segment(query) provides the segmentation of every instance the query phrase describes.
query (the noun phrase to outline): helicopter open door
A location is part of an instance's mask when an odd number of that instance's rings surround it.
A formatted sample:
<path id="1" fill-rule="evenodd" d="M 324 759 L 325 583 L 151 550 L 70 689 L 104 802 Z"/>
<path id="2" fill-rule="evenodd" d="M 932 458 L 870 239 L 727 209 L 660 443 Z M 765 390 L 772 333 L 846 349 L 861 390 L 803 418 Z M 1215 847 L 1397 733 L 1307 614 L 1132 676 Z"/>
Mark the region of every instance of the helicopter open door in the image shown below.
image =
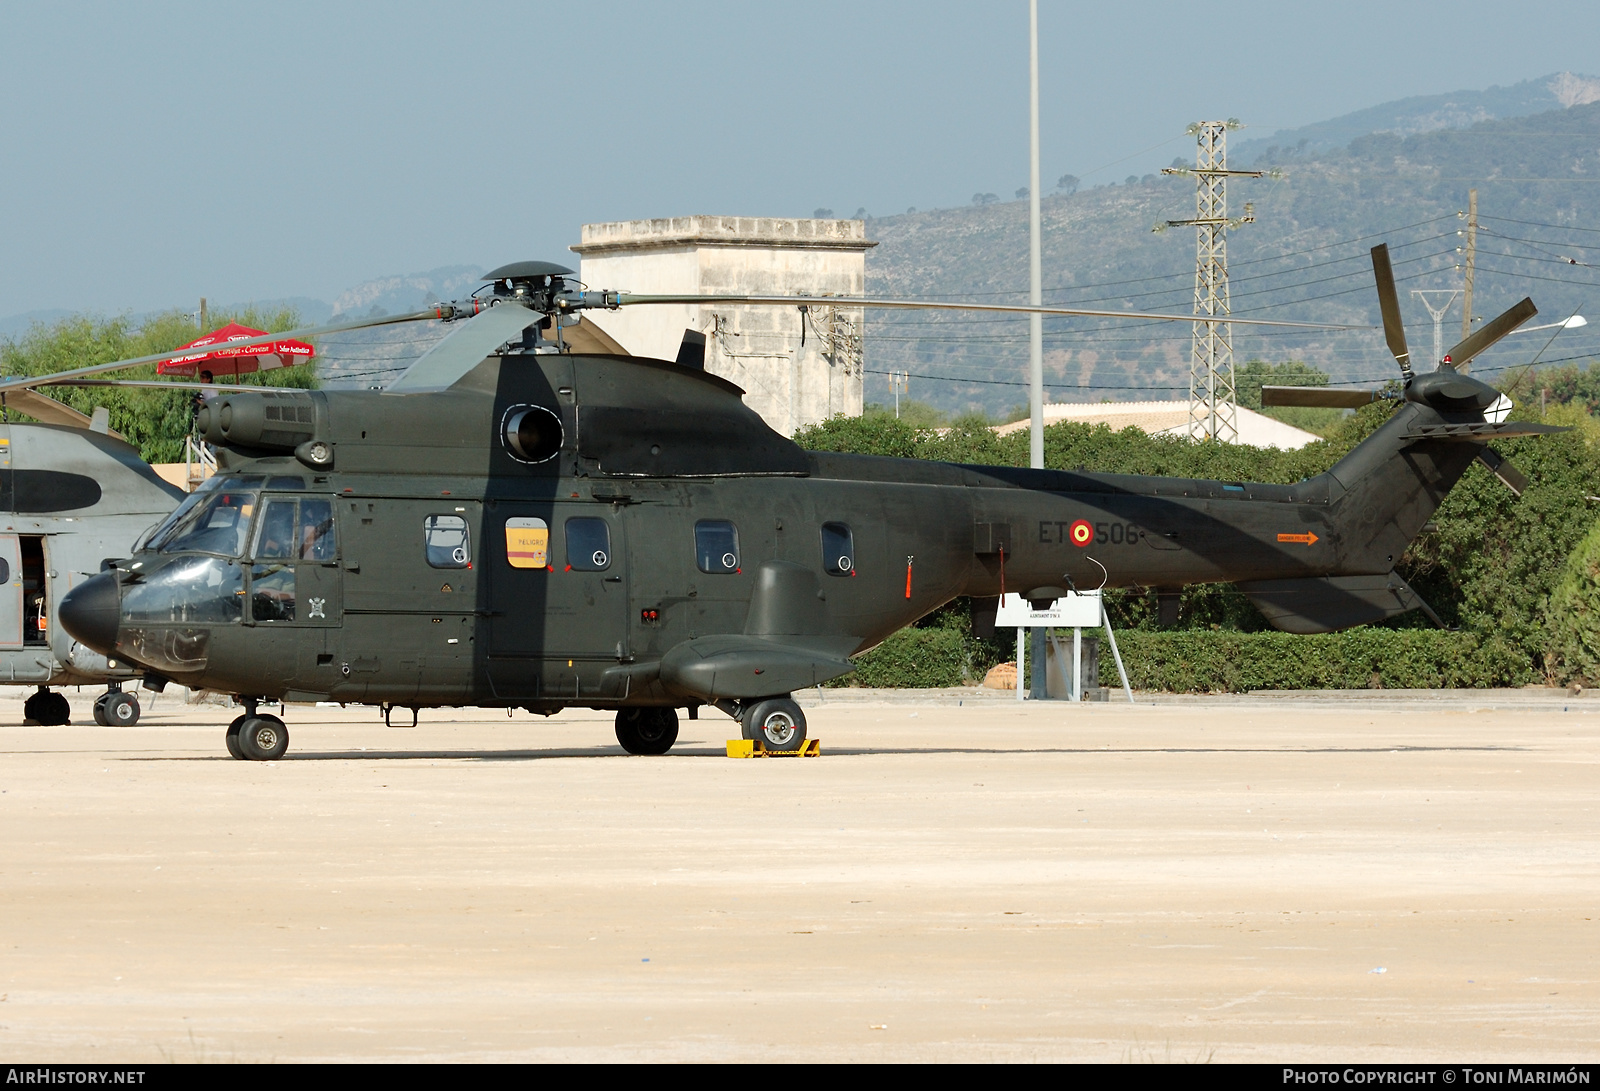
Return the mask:
<path id="1" fill-rule="evenodd" d="M 0 535 L 0 649 L 15 650 L 23 647 L 24 593 L 20 543 L 17 534 Z"/>

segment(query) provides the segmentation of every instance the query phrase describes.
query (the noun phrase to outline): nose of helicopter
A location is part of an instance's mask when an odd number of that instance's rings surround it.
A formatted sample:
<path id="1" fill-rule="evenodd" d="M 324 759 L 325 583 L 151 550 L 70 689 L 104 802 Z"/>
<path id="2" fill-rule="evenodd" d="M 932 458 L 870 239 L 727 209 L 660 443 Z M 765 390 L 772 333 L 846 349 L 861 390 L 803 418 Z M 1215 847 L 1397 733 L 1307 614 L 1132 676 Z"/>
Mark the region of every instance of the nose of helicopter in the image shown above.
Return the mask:
<path id="1" fill-rule="evenodd" d="M 93 577 L 69 592 L 58 604 L 58 620 L 68 633 L 79 642 L 108 657 L 114 655 L 119 621 L 119 589 L 115 573 L 105 572 Z"/>

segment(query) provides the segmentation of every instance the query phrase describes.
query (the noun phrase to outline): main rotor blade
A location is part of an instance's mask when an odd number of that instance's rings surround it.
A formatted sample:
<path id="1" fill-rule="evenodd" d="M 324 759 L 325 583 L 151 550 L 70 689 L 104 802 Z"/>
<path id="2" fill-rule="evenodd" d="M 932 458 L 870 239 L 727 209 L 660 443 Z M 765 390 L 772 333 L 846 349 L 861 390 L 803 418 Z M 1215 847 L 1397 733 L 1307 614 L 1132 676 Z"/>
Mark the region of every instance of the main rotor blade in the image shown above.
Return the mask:
<path id="1" fill-rule="evenodd" d="M 1392 268 L 1386 244 L 1379 244 L 1371 249 L 1371 254 L 1387 345 L 1399 366 L 1403 375 L 1409 379 L 1411 372 L 1409 356 Z"/>
<path id="2" fill-rule="evenodd" d="M 407 370 L 385 389 L 385 393 L 396 394 L 432 393 L 447 390 L 485 359 L 487 355 L 500 345 L 519 336 L 526 327 L 542 319 L 543 315 L 519 303 L 504 302 L 467 319 L 410 365 Z"/>
<path id="3" fill-rule="evenodd" d="M 1358 408 L 1383 399 L 1383 392 L 1376 390 L 1346 390 L 1315 386 L 1304 387 L 1262 386 L 1261 391 L 1261 402 L 1264 407 L 1295 407 Z"/>
<path id="4" fill-rule="evenodd" d="M 19 389 L 0 394 L 0 399 L 6 407 L 14 409 L 47 424 L 62 425 L 88 429 L 91 423 L 91 418 L 77 410 L 51 397 L 30 389 Z"/>
<path id="5" fill-rule="evenodd" d="M 1209 321 L 1246 325 L 1335 330 L 1370 330 L 1371 326 L 1252 319 L 1223 316 L 1218 317 L 1041 306 L 865 298 L 741 295 L 649 295 L 617 293 L 617 306 L 642 305 L 720 303 L 762 305 L 816 306 L 995 312 L 1025 315 L 1030 314 L 1190 322 Z"/>
<path id="6" fill-rule="evenodd" d="M 149 364 L 159 363 L 195 353 L 194 348 L 181 348 L 166 352 L 41 375 L 8 377 L 0 381 L 0 394 L 15 390 L 62 383 L 66 380 L 81 378 Z M 402 315 L 371 317 L 262 335 L 258 337 L 227 342 L 229 347 L 246 347 L 288 339 L 303 339 L 330 333 L 343 332 L 395 324 L 436 319 L 440 314 L 431 309 Z"/>
<path id="7" fill-rule="evenodd" d="M 271 386 L 263 384 L 236 384 L 148 380 L 67 379 L 50 381 L 39 385 L 50 387 L 57 386 L 79 388 L 110 387 L 205 391 L 221 393 L 271 391 L 299 391 L 307 388 Z"/>
<path id="8" fill-rule="evenodd" d="M 1451 348 L 1447 356 L 1455 370 L 1465 373 L 1472 358 L 1481 353 L 1539 312 L 1530 298 L 1525 298 Z"/>

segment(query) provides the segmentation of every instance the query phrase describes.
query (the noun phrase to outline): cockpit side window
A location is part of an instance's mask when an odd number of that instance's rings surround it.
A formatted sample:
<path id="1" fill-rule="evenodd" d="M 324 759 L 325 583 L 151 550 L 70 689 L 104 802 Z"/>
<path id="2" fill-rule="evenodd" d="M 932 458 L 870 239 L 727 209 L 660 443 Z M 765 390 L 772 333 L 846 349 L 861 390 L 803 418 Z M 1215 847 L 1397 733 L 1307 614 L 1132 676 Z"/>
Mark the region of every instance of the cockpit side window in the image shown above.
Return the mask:
<path id="1" fill-rule="evenodd" d="M 296 532 L 300 560 L 325 562 L 335 560 L 337 543 L 335 538 L 332 500 L 301 498 Z"/>
<path id="2" fill-rule="evenodd" d="M 267 502 L 260 524 L 253 556 L 258 559 L 290 560 L 295 558 L 295 544 L 296 504 L 294 500 L 272 499 Z"/>
<path id="3" fill-rule="evenodd" d="M 259 524 L 253 556 L 258 560 L 331 561 L 336 557 L 336 542 L 331 501 L 317 498 L 284 498 L 268 496 Z"/>

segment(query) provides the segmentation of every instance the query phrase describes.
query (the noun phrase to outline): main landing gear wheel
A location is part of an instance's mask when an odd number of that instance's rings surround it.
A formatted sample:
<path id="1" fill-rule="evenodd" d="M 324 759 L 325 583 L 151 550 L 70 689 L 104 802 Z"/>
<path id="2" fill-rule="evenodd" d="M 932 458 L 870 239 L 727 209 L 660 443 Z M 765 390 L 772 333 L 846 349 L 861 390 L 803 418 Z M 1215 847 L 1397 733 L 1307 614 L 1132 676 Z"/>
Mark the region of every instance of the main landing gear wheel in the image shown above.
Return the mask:
<path id="1" fill-rule="evenodd" d="M 94 706 L 94 716 L 97 723 L 103 726 L 116 727 L 131 727 L 138 722 L 141 710 L 136 695 L 120 691 L 111 691 L 96 699 Z"/>
<path id="2" fill-rule="evenodd" d="M 64 726 L 70 724 L 70 706 L 66 697 L 42 687 L 37 692 L 26 699 L 24 706 L 24 717 L 42 726 Z"/>
<path id="3" fill-rule="evenodd" d="M 806 723 L 804 713 L 794 701 L 786 697 L 759 700 L 748 708 L 742 722 L 744 736 L 757 742 L 766 750 L 785 752 L 801 750 L 806 740 Z"/>
<path id="4" fill-rule="evenodd" d="M 616 718 L 615 731 L 618 742 L 628 753 L 636 755 L 661 755 L 667 753 L 678 737 L 678 722 L 676 710 L 668 707 L 620 708 Z"/>
<path id="5" fill-rule="evenodd" d="M 230 737 L 235 738 L 239 756 L 245 760 L 268 761 L 280 759 L 287 750 L 289 739 L 286 727 L 281 719 L 270 715 L 242 716 L 235 736 L 230 724 Z"/>
<path id="6" fill-rule="evenodd" d="M 239 733 L 244 724 L 250 717 L 246 715 L 241 715 L 231 722 L 226 733 L 225 739 L 227 750 L 232 757 L 239 760 L 245 760 L 245 756 L 240 748 L 239 739 Z"/>

